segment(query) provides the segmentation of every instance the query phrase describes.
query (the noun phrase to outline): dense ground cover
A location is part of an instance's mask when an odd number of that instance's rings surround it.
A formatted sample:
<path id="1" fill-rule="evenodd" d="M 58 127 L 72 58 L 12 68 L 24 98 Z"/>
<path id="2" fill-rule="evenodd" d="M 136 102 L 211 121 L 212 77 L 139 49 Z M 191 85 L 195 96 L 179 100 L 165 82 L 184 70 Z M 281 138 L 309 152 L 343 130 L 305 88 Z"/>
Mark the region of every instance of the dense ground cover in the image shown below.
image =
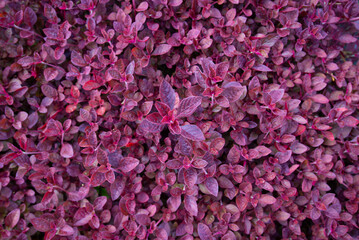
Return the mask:
<path id="1" fill-rule="evenodd" d="M 359 68 L 358 57 L 359 3 L 354 0 L 218 0 L 150 0 L 146 1 L 80 0 L 0 0 L 0 239 L 179 239 L 224 240 L 249 239 L 358 239 L 359 167 L 359 119 Z"/>

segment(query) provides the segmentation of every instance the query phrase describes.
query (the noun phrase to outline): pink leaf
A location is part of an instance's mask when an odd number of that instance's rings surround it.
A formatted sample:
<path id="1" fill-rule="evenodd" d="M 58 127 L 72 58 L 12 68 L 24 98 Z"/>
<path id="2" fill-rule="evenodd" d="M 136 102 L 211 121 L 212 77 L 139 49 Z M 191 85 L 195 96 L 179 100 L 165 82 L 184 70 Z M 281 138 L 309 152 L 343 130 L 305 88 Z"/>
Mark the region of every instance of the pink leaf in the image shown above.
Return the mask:
<path id="1" fill-rule="evenodd" d="M 191 168 L 187 169 L 185 169 L 184 172 L 184 181 L 186 185 L 190 188 L 191 188 L 196 184 L 197 180 L 197 171 L 195 169 Z"/>
<path id="2" fill-rule="evenodd" d="M 175 92 L 172 87 L 167 81 L 163 81 L 160 86 L 160 90 L 159 88 L 160 93 L 160 97 L 162 102 L 166 104 L 171 108 L 169 109 L 173 109 L 175 104 L 176 96 L 175 97 Z"/>
<path id="3" fill-rule="evenodd" d="M 346 44 L 351 43 L 353 43 L 357 41 L 357 38 L 356 38 L 349 34 L 341 34 L 338 39 L 341 42 Z"/>
<path id="4" fill-rule="evenodd" d="M 199 223 L 197 227 L 197 231 L 199 236 L 201 240 L 210 240 L 214 237 L 212 237 L 212 233 L 209 227 L 206 225 L 202 223 Z"/>
<path id="5" fill-rule="evenodd" d="M 153 133 L 156 133 L 161 131 L 162 125 L 158 123 L 154 123 L 150 121 L 146 119 L 143 120 L 140 125 L 143 130 L 146 131 Z"/>
<path id="6" fill-rule="evenodd" d="M 102 184 L 106 181 L 105 174 L 101 172 L 94 172 L 96 173 L 92 174 L 90 181 L 92 186 L 97 187 L 95 186 L 100 186 Z"/>
<path id="7" fill-rule="evenodd" d="M 238 83 L 236 82 L 233 82 L 226 84 L 221 95 L 222 96 L 226 97 L 230 103 L 237 101 L 243 95 L 244 95 L 246 89 Z"/>
<path id="8" fill-rule="evenodd" d="M 169 52 L 172 47 L 171 45 L 167 44 L 160 44 L 162 45 L 158 45 L 155 49 L 152 54 L 154 56 L 163 55 Z"/>
<path id="9" fill-rule="evenodd" d="M 79 52 L 75 51 L 72 51 L 71 56 L 71 60 L 72 64 L 74 64 L 76 66 L 81 67 L 85 67 L 87 65 L 85 61 Z"/>
<path id="10" fill-rule="evenodd" d="M 44 16 L 49 20 L 51 20 L 56 19 L 57 21 L 57 17 L 56 10 L 49 4 L 45 3 L 44 6 Z M 55 23 L 57 22 L 52 22 Z"/>
<path id="11" fill-rule="evenodd" d="M 317 208 L 313 208 L 310 212 L 310 217 L 312 220 L 316 220 L 320 218 L 321 214 L 321 213 Z"/>
<path id="12" fill-rule="evenodd" d="M 273 89 L 270 93 L 269 91 L 269 94 L 272 100 L 271 103 L 274 104 L 280 101 L 282 98 L 284 94 L 284 89 L 278 89 L 274 90 Z"/>
<path id="13" fill-rule="evenodd" d="M 8 214 L 5 219 L 5 225 L 9 228 L 11 229 L 15 227 L 19 221 L 20 217 L 20 208 L 19 210 L 18 208 L 13 210 L 9 213 Z"/>
<path id="14" fill-rule="evenodd" d="M 178 143 L 178 147 L 180 152 L 184 155 L 190 156 L 191 155 L 193 151 L 191 143 L 189 141 L 182 137 L 180 137 Z"/>
<path id="15" fill-rule="evenodd" d="M 74 222 L 74 226 L 81 226 L 85 225 L 90 222 L 91 218 L 92 220 L 93 214 L 91 212 L 87 212 L 86 208 L 82 208 L 78 209 L 73 217 Z"/>
<path id="16" fill-rule="evenodd" d="M 205 180 L 205 185 L 207 189 L 213 196 L 217 197 L 218 195 L 218 187 L 219 189 L 218 183 L 216 179 L 212 177 L 209 178 Z"/>
<path id="17" fill-rule="evenodd" d="M 257 71 L 264 72 L 270 72 L 273 70 L 268 67 L 264 65 L 256 65 L 258 66 L 253 66 L 252 68 Z"/>
<path id="18" fill-rule="evenodd" d="M 126 75 L 132 75 L 134 73 L 135 67 L 135 62 L 133 61 L 131 61 L 127 66 L 125 71 Z"/>
<path id="19" fill-rule="evenodd" d="M 307 119 L 306 119 L 303 117 L 299 115 L 294 115 L 292 118 L 292 119 L 300 124 L 307 124 L 308 123 Z"/>
<path id="20" fill-rule="evenodd" d="M 268 205 L 268 204 L 270 205 L 275 203 L 276 201 L 276 200 L 273 196 L 265 194 L 262 194 L 259 200 L 259 204 L 260 203 L 263 205 Z"/>
<path id="21" fill-rule="evenodd" d="M 35 24 L 37 21 L 37 17 L 35 13 L 32 8 L 28 7 L 27 6 L 24 12 L 24 23 L 25 23 L 30 26 L 36 25 Z"/>
<path id="22" fill-rule="evenodd" d="M 164 117 L 165 116 L 166 116 L 171 109 L 170 108 L 167 104 L 161 102 L 157 102 L 156 101 L 155 106 L 160 115 Z"/>
<path id="23" fill-rule="evenodd" d="M 327 69 L 330 71 L 335 71 L 339 69 L 339 67 L 336 63 L 330 62 L 326 64 Z"/>
<path id="24" fill-rule="evenodd" d="M 34 62 L 34 58 L 29 56 L 26 56 L 22 58 L 17 61 L 17 63 L 21 65 L 22 67 L 26 67 L 31 66 Z"/>
<path id="25" fill-rule="evenodd" d="M 208 164 L 208 162 L 202 159 L 195 159 L 194 161 L 193 159 L 192 165 L 194 168 L 201 169 L 207 166 Z"/>
<path id="26" fill-rule="evenodd" d="M 325 194 L 322 198 L 322 202 L 327 206 L 331 204 L 335 199 L 335 194 L 333 193 L 329 193 Z"/>
<path id="27" fill-rule="evenodd" d="M 92 122 L 92 117 L 89 112 L 88 110 L 84 109 L 81 108 L 80 111 L 80 115 L 83 120 L 89 123 Z"/>
<path id="28" fill-rule="evenodd" d="M 65 158 L 69 158 L 73 157 L 74 153 L 72 145 L 68 143 L 64 143 L 61 148 L 60 155 Z"/>
<path id="29" fill-rule="evenodd" d="M 46 218 L 34 218 L 30 220 L 31 223 L 37 231 L 42 232 L 49 232 L 51 229 L 50 220 L 49 220 Z"/>
<path id="30" fill-rule="evenodd" d="M 204 141 L 205 139 L 204 135 L 200 128 L 198 126 L 194 125 L 183 125 L 185 126 L 181 126 L 181 135 L 186 138 L 195 141 Z"/>
<path id="31" fill-rule="evenodd" d="M 317 94 L 311 97 L 311 99 L 315 102 L 323 104 L 329 103 L 329 99 L 328 98 L 321 94 Z"/>
<path id="32" fill-rule="evenodd" d="M 181 5 L 183 1 L 184 0 L 170 0 L 168 4 L 169 6 L 176 7 Z"/>
<path id="33" fill-rule="evenodd" d="M 114 182 L 111 184 L 110 189 L 111 195 L 111 199 L 114 201 L 118 199 L 121 195 L 125 187 L 125 181 L 121 178 L 116 178 Z"/>
<path id="34" fill-rule="evenodd" d="M 57 234 L 60 236 L 72 236 L 74 233 L 75 232 L 73 228 L 68 225 L 64 225 L 66 226 L 61 227 Z"/>
<path id="35" fill-rule="evenodd" d="M 355 127 L 359 124 L 359 120 L 356 118 L 352 116 L 349 116 L 344 118 L 343 117 L 342 122 L 343 122 L 345 126 L 350 127 Z"/>
<path id="36" fill-rule="evenodd" d="M 172 211 L 170 212 L 176 212 L 180 206 L 181 204 L 181 197 L 177 197 L 172 196 L 167 200 L 167 204 L 168 208 Z"/>
<path id="37" fill-rule="evenodd" d="M 230 135 L 231 137 L 238 145 L 243 146 L 247 145 L 248 140 L 246 135 L 241 130 L 237 129 L 238 130 L 234 130 L 230 132 Z"/>
<path id="38" fill-rule="evenodd" d="M 167 168 L 172 169 L 180 169 L 183 165 L 181 161 L 174 159 L 176 160 L 170 160 L 166 162 L 166 164 Z"/>
<path id="39" fill-rule="evenodd" d="M 87 81 L 83 86 L 83 89 L 87 91 L 89 91 L 99 88 L 101 85 L 97 82 L 93 80 L 91 80 Z"/>
<path id="40" fill-rule="evenodd" d="M 295 142 L 291 145 L 291 149 L 294 154 L 302 154 L 308 151 L 309 149 L 310 148 L 305 145 L 297 141 Z"/>
<path id="41" fill-rule="evenodd" d="M 187 35 L 188 39 L 193 39 L 197 38 L 200 33 L 200 30 L 196 29 L 191 29 L 188 33 Z"/>
<path id="42" fill-rule="evenodd" d="M 49 67 L 51 68 L 46 68 L 44 71 L 44 76 L 46 81 L 50 81 L 56 78 L 58 74 L 58 71 L 54 68 Z"/>
<path id="43" fill-rule="evenodd" d="M 94 205 L 94 209 L 99 211 L 102 210 L 107 201 L 107 197 L 105 196 L 99 196 L 101 197 L 97 197 L 94 202 L 93 205 Z"/>
<path id="44" fill-rule="evenodd" d="M 278 152 L 274 155 L 278 158 L 280 164 L 282 164 L 288 161 L 289 161 L 289 160 L 292 155 L 292 151 L 291 150 L 287 150 L 284 152 Z"/>
<path id="45" fill-rule="evenodd" d="M 225 78 L 226 75 L 228 71 L 229 67 L 229 62 L 227 61 L 225 62 L 219 63 L 216 67 L 216 75 L 222 78 L 222 79 Z M 226 86 L 227 88 L 227 85 Z"/>
<path id="46" fill-rule="evenodd" d="M 156 124 L 161 124 L 162 117 L 159 113 L 155 112 L 156 113 L 152 113 L 147 116 L 146 119 L 148 121 L 151 123 Z"/>
<path id="47" fill-rule="evenodd" d="M 232 8 L 228 10 L 226 14 L 227 21 L 231 21 L 234 20 L 235 16 L 236 18 L 236 13 L 237 13 L 235 8 Z"/>
<path id="48" fill-rule="evenodd" d="M 176 118 L 188 117 L 190 116 L 196 111 L 197 107 L 201 105 L 202 99 L 201 97 L 197 97 L 191 96 L 192 97 L 188 97 L 182 100 L 179 107 L 178 106 L 177 114 Z"/>
<path id="49" fill-rule="evenodd" d="M 54 192 L 47 192 L 43 195 L 45 196 L 43 197 L 41 202 L 43 205 L 47 205 L 52 199 L 54 195 Z"/>
<path id="50" fill-rule="evenodd" d="M 45 84 L 41 86 L 41 89 L 43 93 L 46 97 L 52 98 L 56 98 L 58 93 L 57 94 L 57 90 L 49 85 Z"/>
<path id="51" fill-rule="evenodd" d="M 146 226 L 150 224 L 151 222 L 151 220 L 149 216 L 145 214 L 136 214 L 135 217 L 137 223 L 141 225 Z"/>
<path id="52" fill-rule="evenodd" d="M 329 207 L 325 213 L 327 217 L 334 219 L 339 219 L 340 217 L 338 211 L 332 207 Z"/>
<path id="53" fill-rule="evenodd" d="M 126 173 L 131 171 L 131 170 L 135 169 L 140 162 L 138 159 L 131 157 L 125 157 L 120 161 L 119 168 L 122 171 Z"/>
<path id="54" fill-rule="evenodd" d="M 185 195 L 184 200 L 184 204 L 185 208 L 191 216 L 197 216 L 198 212 L 197 200 L 196 197 L 187 195 Z"/>
<path id="55" fill-rule="evenodd" d="M 239 161 L 240 157 L 240 151 L 238 147 L 238 145 L 237 147 L 236 145 L 232 147 L 229 152 L 227 156 L 227 160 L 231 163 L 237 163 Z"/>
<path id="56" fill-rule="evenodd" d="M 146 2 L 141 2 L 137 8 L 137 11 L 142 12 L 142 11 L 146 11 L 148 8 L 148 3 Z"/>
<path id="57" fill-rule="evenodd" d="M 279 221 L 284 221 L 288 220 L 291 215 L 289 213 L 282 211 L 278 211 L 275 215 L 276 219 Z"/>

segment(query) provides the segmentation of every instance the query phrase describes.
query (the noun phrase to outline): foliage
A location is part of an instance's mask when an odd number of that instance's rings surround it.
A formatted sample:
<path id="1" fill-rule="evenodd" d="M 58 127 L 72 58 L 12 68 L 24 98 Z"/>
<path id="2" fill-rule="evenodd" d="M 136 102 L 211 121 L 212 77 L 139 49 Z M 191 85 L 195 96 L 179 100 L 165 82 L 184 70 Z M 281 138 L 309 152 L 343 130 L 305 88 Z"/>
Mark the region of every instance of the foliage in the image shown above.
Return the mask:
<path id="1" fill-rule="evenodd" d="M 357 0 L 147 0 L 118 1 L 110 0 L 46 0 L 36 1 L 0 0 L 0 45 L 1 49 L 0 120 L 0 239 L 7 239 L 126 239 L 234 240 L 239 239 L 358 239 L 359 161 L 359 72 L 358 53 L 359 5 Z"/>

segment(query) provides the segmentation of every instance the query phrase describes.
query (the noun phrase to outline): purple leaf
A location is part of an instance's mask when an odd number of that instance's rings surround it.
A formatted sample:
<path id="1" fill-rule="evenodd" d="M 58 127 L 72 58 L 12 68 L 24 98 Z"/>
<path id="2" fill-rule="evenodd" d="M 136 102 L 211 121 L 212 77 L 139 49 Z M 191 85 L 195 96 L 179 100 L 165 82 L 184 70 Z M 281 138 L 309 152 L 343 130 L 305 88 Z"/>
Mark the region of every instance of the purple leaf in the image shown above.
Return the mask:
<path id="1" fill-rule="evenodd" d="M 217 197 L 218 195 L 218 187 L 219 189 L 218 183 L 216 179 L 212 177 L 209 178 L 205 180 L 205 185 L 207 189 L 213 196 Z"/>
<path id="2" fill-rule="evenodd" d="M 276 201 L 276 200 L 273 196 L 265 194 L 262 194 L 259 200 L 259 204 L 260 203 L 265 206 L 266 205 L 270 205 L 275 203 Z"/>
<path id="3" fill-rule="evenodd" d="M 196 184 L 197 180 L 197 171 L 195 169 L 191 168 L 187 169 L 184 169 L 184 181 L 186 185 L 190 188 L 191 188 Z"/>
<path id="4" fill-rule="evenodd" d="M 157 124 L 161 124 L 162 117 L 159 113 L 155 112 L 156 113 L 152 113 L 147 116 L 146 119 L 148 121 L 151 123 L 159 125 Z"/>
<path id="5" fill-rule="evenodd" d="M 36 14 L 33 10 L 32 8 L 28 7 L 26 7 L 24 13 L 24 23 L 25 23 L 31 27 L 37 22 L 37 18 Z"/>
<path id="6" fill-rule="evenodd" d="M 188 39 L 194 39 L 198 37 L 200 33 L 200 30 L 196 29 L 191 29 L 188 33 L 187 35 Z"/>
<path id="7" fill-rule="evenodd" d="M 201 169 L 205 168 L 208 164 L 208 162 L 202 159 L 194 159 L 192 163 L 192 165 L 194 168 Z"/>
<path id="8" fill-rule="evenodd" d="M 210 240 L 214 237 L 212 237 L 212 233 L 209 227 L 206 225 L 202 223 L 198 223 L 197 230 L 199 236 L 201 240 Z"/>
<path id="9" fill-rule="evenodd" d="M 170 108 L 167 104 L 161 102 L 157 102 L 156 101 L 155 106 L 160 115 L 164 117 L 165 116 L 166 116 L 171 109 Z"/>
<path id="10" fill-rule="evenodd" d="M 323 104 L 329 103 L 329 99 L 328 98 L 321 94 L 317 94 L 311 97 L 311 99 L 315 102 Z"/>
<path id="11" fill-rule="evenodd" d="M 175 97 L 175 92 L 172 87 L 167 81 L 163 81 L 160 86 L 160 90 L 159 88 L 160 93 L 160 97 L 162 102 L 166 104 L 171 108 L 169 109 L 173 109 L 175 104 L 176 96 Z"/>
<path id="12" fill-rule="evenodd" d="M 291 149 L 294 154 L 302 154 L 309 150 L 309 149 L 310 148 L 305 145 L 297 141 L 295 142 L 291 145 Z"/>
<path id="13" fill-rule="evenodd" d="M 92 186 L 97 187 L 95 186 L 99 186 L 105 182 L 106 180 L 105 174 L 101 172 L 95 172 L 91 177 L 90 181 Z"/>
<path id="14" fill-rule="evenodd" d="M 8 214 L 5 219 L 5 225 L 9 228 L 11 229 L 15 227 L 19 221 L 20 217 L 20 208 L 19 210 L 18 208 L 13 210 L 9 213 Z"/>
<path id="15" fill-rule="evenodd" d="M 149 121 L 150 120 L 145 119 L 141 122 L 140 126 L 143 130 L 148 132 L 155 133 L 160 132 L 162 128 L 162 125 L 158 123 L 154 123 Z"/>
<path id="16" fill-rule="evenodd" d="M 65 226 L 61 227 L 57 234 L 60 236 L 71 236 L 73 235 L 75 231 L 74 230 L 71 226 L 67 225 L 63 225 Z"/>
<path id="17" fill-rule="evenodd" d="M 122 171 L 126 173 L 131 171 L 131 170 L 135 169 L 140 162 L 138 159 L 131 157 L 125 157 L 120 161 L 119 168 Z"/>
<path id="18" fill-rule="evenodd" d="M 278 89 L 274 90 L 271 90 L 273 91 L 269 92 L 269 94 L 271 98 L 271 103 L 274 104 L 280 101 L 282 98 L 284 94 L 284 89 Z"/>
<path id="19" fill-rule="evenodd" d="M 183 0 L 170 0 L 168 4 L 169 6 L 176 7 L 180 6 L 183 2 Z"/>
<path id="20" fill-rule="evenodd" d="M 93 215 L 92 213 L 87 211 L 86 208 L 79 208 L 74 215 L 73 219 L 74 221 L 74 226 L 81 226 L 85 225 L 90 222 L 91 218 L 92 220 Z"/>
<path id="21" fill-rule="evenodd" d="M 338 40 L 343 43 L 347 44 L 356 42 L 357 40 L 357 38 L 352 36 L 353 35 L 347 34 L 343 34 L 339 36 Z"/>
<path id="22" fill-rule="evenodd" d="M 202 99 L 201 97 L 195 97 L 191 96 L 193 97 L 188 97 L 182 100 L 181 101 L 179 106 L 177 110 L 177 114 L 176 118 L 188 117 L 190 116 L 196 111 L 197 107 L 201 105 Z"/>
<path id="23" fill-rule="evenodd" d="M 73 148 L 71 144 L 67 143 L 64 143 L 61 148 L 60 155 L 65 158 L 72 158 L 74 154 Z"/>
<path id="24" fill-rule="evenodd" d="M 162 44 L 158 46 L 157 46 L 153 52 L 152 55 L 154 56 L 163 55 L 169 52 L 172 47 L 171 45 L 167 44 Z"/>
<path id="25" fill-rule="evenodd" d="M 36 218 L 36 217 L 30 220 L 31 223 L 37 231 L 42 232 L 49 232 L 51 229 L 50 220 L 49 220 L 46 218 Z"/>
<path id="26" fill-rule="evenodd" d="M 42 85 L 41 88 L 43 94 L 47 97 L 52 98 L 56 98 L 58 93 L 57 94 L 57 90 L 49 85 L 45 84 L 47 85 Z"/>
<path id="27" fill-rule="evenodd" d="M 279 221 L 284 221 L 288 220 L 291 215 L 289 213 L 282 211 L 278 211 L 275 215 L 276 219 Z"/>
<path id="28" fill-rule="evenodd" d="M 196 197 L 192 196 L 185 195 L 184 200 L 184 206 L 185 208 L 191 216 L 197 216 L 198 212 L 197 200 Z"/>
<path id="29" fill-rule="evenodd" d="M 168 208 L 172 211 L 170 212 L 176 212 L 180 206 L 182 202 L 181 201 L 181 197 L 177 197 L 171 196 L 173 197 L 170 197 L 167 201 Z"/>
<path id="30" fill-rule="evenodd" d="M 125 181 L 121 178 L 117 177 L 119 178 L 114 179 L 116 180 L 111 184 L 110 189 L 111 195 L 111 199 L 114 201 L 118 199 L 121 195 L 122 194 L 125 187 Z"/>
<path id="31" fill-rule="evenodd" d="M 88 110 L 84 109 L 81 108 L 80 111 L 80 115 L 83 120 L 89 123 L 92 122 L 92 117 L 89 112 Z"/>
<path id="32" fill-rule="evenodd" d="M 170 160 L 166 162 L 166 164 L 167 168 L 172 169 L 180 169 L 183 165 L 181 161 L 174 159 L 175 160 Z"/>
<path id="33" fill-rule="evenodd" d="M 46 81 L 50 81 L 54 79 L 58 76 L 58 71 L 54 68 L 49 67 L 51 68 L 46 68 L 44 71 L 44 76 Z"/>
<path id="34" fill-rule="evenodd" d="M 292 156 L 292 152 L 291 150 L 287 150 L 284 152 L 278 152 L 274 155 L 278 158 L 280 164 L 287 163 L 285 162 L 289 161 L 290 157 Z"/>
<path id="35" fill-rule="evenodd" d="M 146 2 L 141 2 L 137 8 L 136 10 L 140 12 L 145 11 L 148 9 L 148 3 Z"/>
<path id="36" fill-rule="evenodd" d="M 193 151 L 191 143 L 189 141 L 182 137 L 180 137 L 178 143 L 179 151 L 184 155 L 190 156 L 191 155 Z"/>
<path id="37" fill-rule="evenodd" d="M 17 63 L 21 65 L 22 67 L 26 67 L 31 66 L 34 62 L 34 58 L 29 56 L 26 56 L 22 58 L 17 61 Z"/>
<path id="38" fill-rule="evenodd" d="M 258 66 L 253 66 L 252 68 L 257 71 L 264 72 L 270 72 L 273 70 L 268 67 L 264 65 L 256 65 Z"/>
<path id="39" fill-rule="evenodd" d="M 199 127 L 195 125 L 183 125 L 185 126 L 181 126 L 181 135 L 186 138 L 195 141 L 204 141 L 205 139 L 203 133 Z"/>
<path id="40" fill-rule="evenodd" d="M 235 82 L 231 82 L 231 83 L 226 84 L 221 95 L 227 98 L 230 103 L 234 102 L 241 98 L 242 96 L 245 92 L 245 87 L 241 86 L 240 84 Z"/>
<path id="41" fill-rule="evenodd" d="M 87 65 L 85 61 L 79 52 L 75 51 L 72 51 L 71 56 L 71 60 L 72 64 L 74 64 L 76 66 L 81 67 L 85 67 Z"/>

